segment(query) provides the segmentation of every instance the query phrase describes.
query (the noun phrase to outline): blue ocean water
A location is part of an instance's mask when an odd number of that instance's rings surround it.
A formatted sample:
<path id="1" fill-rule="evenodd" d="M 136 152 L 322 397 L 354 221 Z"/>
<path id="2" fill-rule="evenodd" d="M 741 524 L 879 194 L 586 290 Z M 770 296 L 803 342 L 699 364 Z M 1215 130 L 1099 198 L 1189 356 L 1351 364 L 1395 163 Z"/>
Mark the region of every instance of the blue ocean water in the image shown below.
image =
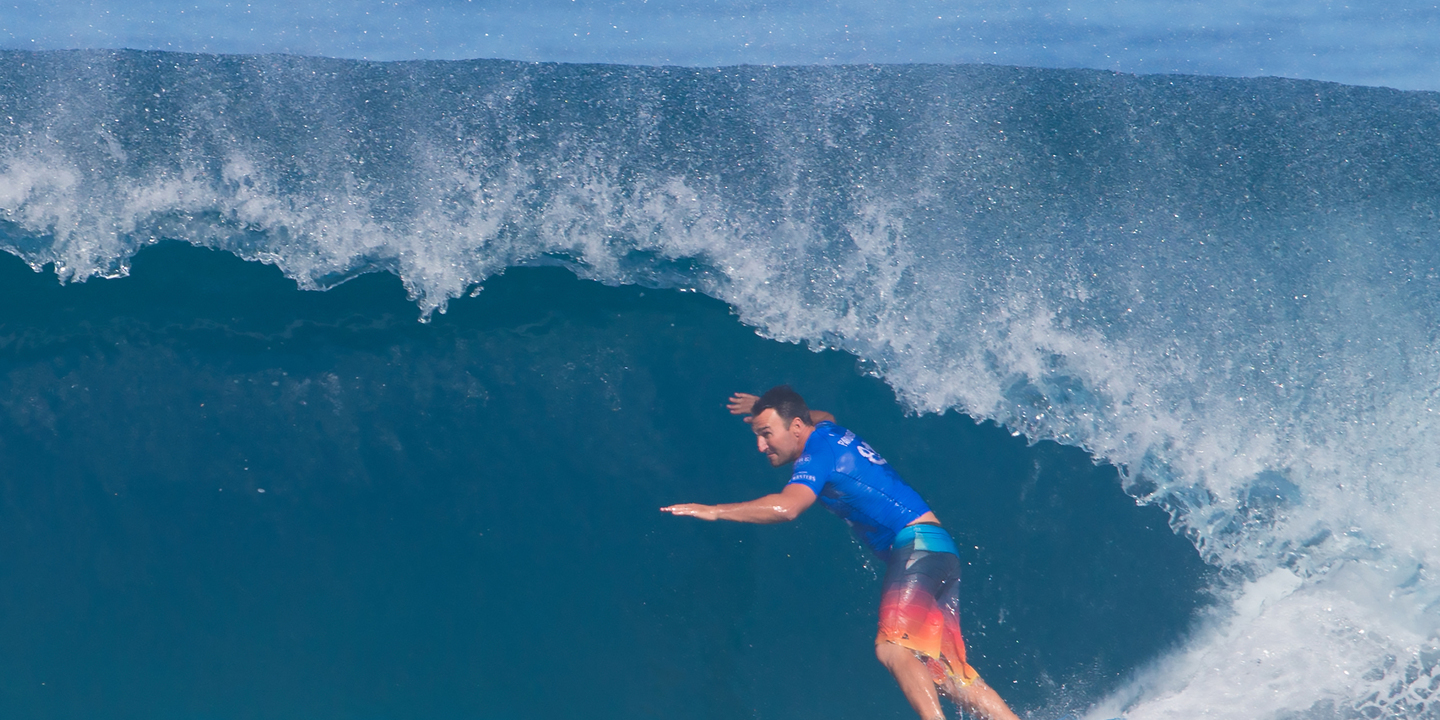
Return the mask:
<path id="1" fill-rule="evenodd" d="M 1246 0 L 1038 0 L 1021 4 L 989 0 L 958 3 L 941 0 L 771 0 L 738 3 L 725 0 L 416 0 L 359 3 L 336 0 L 83 0 L 60 4 L 35 0 L 12 0 L 0 14 L 0 49 L 132 49 L 234 54 L 290 54 L 374 60 L 457 60 L 484 58 L 556 62 L 694 66 L 907 63 L 981 63 L 1066 68 L 1080 67 L 1138 73 L 1178 73 L 1249 77 L 1282 76 L 1417 90 L 1440 90 L 1440 6 L 1432 0 L 1350 1 Z"/>
<path id="2" fill-rule="evenodd" d="M 910 711 L 871 651 L 879 584 L 876 565 L 835 519 L 817 512 L 783 528 L 700 524 L 662 515 L 656 508 L 681 499 L 723 500 L 763 493 L 786 479 L 754 451 L 749 431 L 722 408 L 727 389 L 793 379 L 884 447 L 940 509 L 967 548 L 967 608 L 975 662 L 1023 708 L 1080 702 L 1116 686 L 1125 672 L 1171 645 L 1203 596 L 1206 569 L 1155 508 L 1137 508 L 1120 490 L 1114 471 L 1054 443 L 1031 447 L 1003 430 L 958 416 L 906 417 L 882 383 L 855 373 L 853 358 L 759 339 L 714 300 L 676 292 L 604 287 L 557 269 L 514 269 L 425 326 L 392 275 L 369 275 L 326 293 L 306 293 L 275 271 L 216 252 L 173 243 L 140 252 L 131 277 L 62 287 L 9 258 L 4 273 L 4 588 L 4 705 L 20 717 L 526 718 L 531 717 L 904 717 Z"/>
<path id="3" fill-rule="evenodd" d="M 924 493 L 966 549 L 964 621 L 977 667 L 1018 708 L 1043 718 L 1070 708 L 1100 717 L 1432 717 L 1437 657 L 1436 454 L 1428 440 L 1440 362 L 1435 353 L 1440 95 L 1282 79 L 1234 79 L 960 65 L 680 68 L 475 61 L 382 63 L 317 58 L 77 51 L 0 54 L 0 352 L 4 466 L 2 702 L 38 717 L 907 717 L 909 710 L 871 654 L 878 569 L 833 519 L 817 513 L 783 528 L 709 525 L 659 515 L 664 503 L 745 499 L 783 483 L 722 405 L 726 394 L 789 381 L 868 439 Z"/>

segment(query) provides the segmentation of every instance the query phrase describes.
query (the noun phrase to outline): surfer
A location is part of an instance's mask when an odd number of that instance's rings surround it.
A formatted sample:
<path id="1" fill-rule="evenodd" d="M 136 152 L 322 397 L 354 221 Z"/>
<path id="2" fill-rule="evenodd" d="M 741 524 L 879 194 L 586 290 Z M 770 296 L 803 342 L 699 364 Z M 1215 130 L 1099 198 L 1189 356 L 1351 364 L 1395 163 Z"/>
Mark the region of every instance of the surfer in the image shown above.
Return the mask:
<path id="1" fill-rule="evenodd" d="M 809 409 L 801 396 L 783 384 L 758 396 L 734 393 L 727 406 L 732 414 L 744 415 L 756 436 L 758 448 L 775 467 L 793 462 L 792 477 L 782 491 L 746 502 L 716 505 L 689 503 L 666 506 L 661 511 L 710 521 L 719 520 L 766 524 L 792 521 L 817 501 L 847 522 L 854 533 L 888 565 L 883 584 L 876 648 L 877 659 L 890 671 L 921 720 L 944 720 L 939 698 L 942 693 L 966 713 L 988 720 L 1019 720 L 999 696 L 967 662 L 959 624 L 959 560 L 957 546 L 925 502 L 878 453 L 852 432 L 835 424 L 833 414 Z"/>

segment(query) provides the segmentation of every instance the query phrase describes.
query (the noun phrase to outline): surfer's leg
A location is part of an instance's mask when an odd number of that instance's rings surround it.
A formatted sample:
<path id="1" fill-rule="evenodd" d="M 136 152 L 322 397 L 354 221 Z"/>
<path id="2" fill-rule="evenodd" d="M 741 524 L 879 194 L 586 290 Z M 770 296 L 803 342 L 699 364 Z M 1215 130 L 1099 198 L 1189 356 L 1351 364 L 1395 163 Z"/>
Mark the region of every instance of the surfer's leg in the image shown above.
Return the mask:
<path id="1" fill-rule="evenodd" d="M 986 684 L 982 678 L 977 677 L 969 683 L 963 686 L 951 681 L 946 693 L 947 697 L 965 712 L 982 720 L 1019 720 L 1018 716 L 1012 711 L 995 690 Z"/>
<path id="2" fill-rule="evenodd" d="M 940 704 L 938 693 L 931 673 L 925 664 L 911 650 L 889 642 L 876 643 L 876 654 L 881 663 L 888 669 L 895 678 L 905 696 L 922 720 L 944 720 L 944 714 Z"/>

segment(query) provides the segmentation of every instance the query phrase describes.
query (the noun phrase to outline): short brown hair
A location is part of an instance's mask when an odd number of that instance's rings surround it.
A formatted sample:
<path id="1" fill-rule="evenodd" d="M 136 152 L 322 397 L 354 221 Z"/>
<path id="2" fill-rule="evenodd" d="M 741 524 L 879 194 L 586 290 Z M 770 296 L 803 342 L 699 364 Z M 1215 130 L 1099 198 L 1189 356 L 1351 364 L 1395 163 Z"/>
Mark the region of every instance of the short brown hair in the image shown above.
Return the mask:
<path id="1" fill-rule="evenodd" d="M 793 419 L 798 418 L 806 425 L 813 426 L 809 409 L 804 399 L 788 385 L 779 385 L 768 390 L 756 400 L 751 411 L 752 415 L 757 416 L 766 409 L 774 409 L 778 416 L 788 425 Z"/>

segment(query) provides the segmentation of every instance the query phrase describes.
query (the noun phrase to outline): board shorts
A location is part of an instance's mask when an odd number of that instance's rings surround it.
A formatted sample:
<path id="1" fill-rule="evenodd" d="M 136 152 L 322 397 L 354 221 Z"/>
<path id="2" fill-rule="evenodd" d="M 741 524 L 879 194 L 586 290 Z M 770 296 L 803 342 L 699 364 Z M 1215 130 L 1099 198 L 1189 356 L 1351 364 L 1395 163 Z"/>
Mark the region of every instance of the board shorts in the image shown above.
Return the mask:
<path id="1" fill-rule="evenodd" d="M 959 580 L 960 562 L 955 544 L 949 533 L 937 525 L 921 524 L 906 527 L 896 535 L 884 579 L 876 643 L 889 642 L 909 649 L 925 662 L 935 682 L 943 688 L 953 686 L 966 687 L 978 678 L 978 674 L 966 661 L 965 647 L 959 624 Z"/>

